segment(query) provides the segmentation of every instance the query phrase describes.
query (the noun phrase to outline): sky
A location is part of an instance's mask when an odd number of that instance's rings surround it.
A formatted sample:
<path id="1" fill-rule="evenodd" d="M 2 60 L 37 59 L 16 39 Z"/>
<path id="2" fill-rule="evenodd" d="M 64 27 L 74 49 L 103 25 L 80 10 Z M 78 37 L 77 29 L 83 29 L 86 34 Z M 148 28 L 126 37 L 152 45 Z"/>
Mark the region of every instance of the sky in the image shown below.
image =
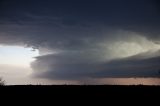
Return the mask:
<path id="1" fill-rule="evenodd" d="M 0 4 L 0 76 L 9 84 L 85 84 L 139 84 L 160 85 L 160 39 L 160 4 L 159 0 L 96 0 L 91 1 L 87 0 L 45 0 L 1 0 Z"/>

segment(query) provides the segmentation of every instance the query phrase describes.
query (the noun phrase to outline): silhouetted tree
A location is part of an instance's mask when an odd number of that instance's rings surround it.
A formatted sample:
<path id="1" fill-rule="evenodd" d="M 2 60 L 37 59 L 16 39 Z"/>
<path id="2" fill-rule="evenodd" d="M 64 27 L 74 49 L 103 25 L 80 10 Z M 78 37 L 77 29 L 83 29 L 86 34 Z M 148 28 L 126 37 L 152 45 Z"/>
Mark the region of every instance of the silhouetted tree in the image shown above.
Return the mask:
<path id="1" fill-rule="evenodd" d="M 0 79 L 0 86 L 1 86 L 5 85 L 5 81 L 1 78 Z"/>

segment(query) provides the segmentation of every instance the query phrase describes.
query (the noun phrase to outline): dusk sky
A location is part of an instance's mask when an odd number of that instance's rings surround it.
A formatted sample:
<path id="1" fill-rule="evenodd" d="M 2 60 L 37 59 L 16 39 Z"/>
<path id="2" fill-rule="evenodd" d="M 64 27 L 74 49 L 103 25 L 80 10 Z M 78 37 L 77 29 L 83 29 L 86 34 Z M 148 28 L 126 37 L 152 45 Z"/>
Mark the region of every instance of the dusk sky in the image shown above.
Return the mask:
<path id="1" fill-rule="evenodd" d="M 6 84 L 74 84 L 135 84 L 160 85 L 160 6 L 160 0 L 89 0 L 22 0 L 0 0 L 0 75 L 6 82 Z"/>

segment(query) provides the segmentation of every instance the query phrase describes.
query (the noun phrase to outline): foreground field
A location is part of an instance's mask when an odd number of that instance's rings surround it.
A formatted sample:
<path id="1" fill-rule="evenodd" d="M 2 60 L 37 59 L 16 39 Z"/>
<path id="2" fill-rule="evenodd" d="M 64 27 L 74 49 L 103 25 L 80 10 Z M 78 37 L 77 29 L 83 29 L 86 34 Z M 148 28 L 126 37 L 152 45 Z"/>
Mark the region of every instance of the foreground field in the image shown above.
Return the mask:
<path id="1" fill-rule="evenodd" d="M 156 94 L 154 95 L 159 95 L 160 93 L 160 86 L 152 86 L 134 85 L 125 86 L 115 85 L 17 85 L 15 86 L 0 86 L 0 90 L 3 91 L 5 91 L 1 93 L 18 94 L 22 94 L 27 95 L 32 94 L 39 95 L 43 94 L 56 95 L 61 95 L 66 96 L 71 95 L 76 96 L 78 95 L 83 96 L 81 95 L 90 96 L 94 95 L 103 96 L 108 96 L 108 95 L 112 96 L 113 94 L 120 95 L 133 95 L 133 96 L 138 94 L 139 95 L 143 95 L 150 96 Z"/>

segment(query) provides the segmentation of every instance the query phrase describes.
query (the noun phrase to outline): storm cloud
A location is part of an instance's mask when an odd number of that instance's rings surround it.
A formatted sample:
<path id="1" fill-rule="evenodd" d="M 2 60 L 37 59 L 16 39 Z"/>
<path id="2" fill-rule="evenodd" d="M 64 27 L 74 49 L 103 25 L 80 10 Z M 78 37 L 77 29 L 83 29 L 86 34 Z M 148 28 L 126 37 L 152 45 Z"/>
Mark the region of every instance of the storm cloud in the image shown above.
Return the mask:
<path id="1" fill-rule="evenodd" d="M 5 45 L 18 45 L 26 47 L 31 47 L 39 50 L 40 54 L 31 65 L 34 71 L 33 74 L 36 77 L 40 77 L 49 79 L 68 80 L 75 80 L 87 78 L 95 78 L 118 77 L 160 77 L 158 72 L 159 68 L 160 32 L 159 33 L 160 24 L 160 14 L 159 2 L 156 0 L 143 0 L 139 1 L 131 0 L 124 0 L 92 1 L 65 1 L 37 0 L 32 1 L 30 0 L 2 0 L 0 3 L 0 44 Z"/>
<path id="2" fill-rule="evenodd" d="M 97 60 L 89 56 L 87 56 L 76 54 L 70 54 L 66 53 L 62 54 L 55 54 L 37 57 L 37 60 L 34 62 L 32 64 L 33 69 L 36 71 L 35 74 L 37 77 L 41 77 L 45 78 L 69 80 L 73 79 L 76 80 L 80 79 L 97 78 L 123 78 L 142 77 L 160 77 L 159 70 L 160 68 L 159 63 L 160 59 L 159 55 L 159 51 L 155 51 L 157 52 L 147 52 L 140 54 L 124 58 L 112 60 L 110 61 L 94 61 Z"/>

